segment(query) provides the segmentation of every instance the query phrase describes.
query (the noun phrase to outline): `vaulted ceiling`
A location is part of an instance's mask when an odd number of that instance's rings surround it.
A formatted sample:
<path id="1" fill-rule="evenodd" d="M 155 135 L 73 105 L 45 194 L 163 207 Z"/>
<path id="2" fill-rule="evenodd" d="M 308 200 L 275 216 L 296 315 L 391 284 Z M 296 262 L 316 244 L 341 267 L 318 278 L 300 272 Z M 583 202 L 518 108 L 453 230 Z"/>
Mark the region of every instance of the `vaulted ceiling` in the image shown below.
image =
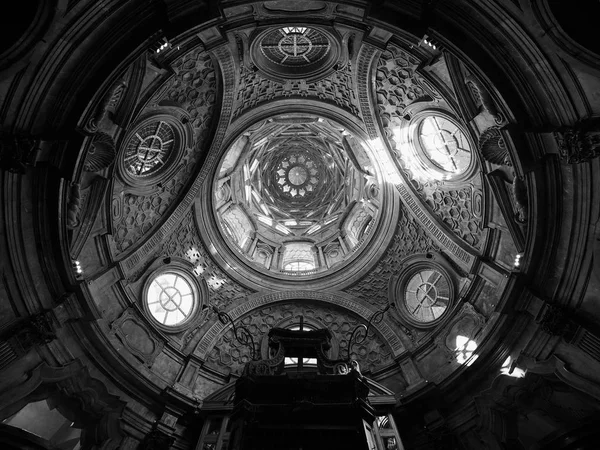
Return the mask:
<path id="1" fill-rule="evenodd" d="M 219 321 L 214 308 L 228 313 L 235 323 L 245 325 L 265 358 L 264 338 L 271 327 L 290 327 L 302 321 L 313 328 L 330 328 L 334 337 L 332 356 L 353 355 L 365 374 L 397 393 L 398 409 L 434 392 L 459 397 L 460 382 L 498 372 L 508 357 L 516 361 L 546 304 L 564 303 L 599 313 L 580 286 L 587 284 L 592 265 L 586 244 L 596 208 L 573 205 L 573 193 L 559 184 L 585 180 L 587 193 L 598 180 L 565 163 L 564 128 L 586 118 L 581 104 L 596 84 L 589 75 L 572 76 L 542 52 L 535 38 L 522 31 L 547 14 L 509 2 L 428 2 L 225 1 L 211 5 L 172 1 L 149 6 L 142 2 L 102 6 L 83 1 L 58 3 L 58 10 L 71 25 L 50 30 L 54 41 L 31 74 L 22 68 L 39 92 L 30 92 L 11 80 L 21 105 L 10 126 L 40 138 L 37 167 L 53 167 L 39 184 L 37 196 L 57 198 L 40 206 L 41 224 L 24 228 L 46 242 L 37 246 L 44 268 L 46 282 L 44 308 L 53 308 L 51 297 L 63 289 L 64 332 L 81 341 L 63 344 L 86 359 L 109 385 L 121 386 L 126 397 L 147 405 L 162 392 L 177 409 L 198 408 L 204 398 L 238 377 L 252 353 L 235 339 L 232 327 Z M 392 305 L 363 344 L 347 348 L 353 328 L 387 306 Z M 588 112 L 600 113 L 598 100 L 589 100 Z M 511 23 L 510 33 L 490 24 Z M 92 31 L 80 37 L 74 23 Z M 21 284 L 15 274 L 6 293 Z"/>

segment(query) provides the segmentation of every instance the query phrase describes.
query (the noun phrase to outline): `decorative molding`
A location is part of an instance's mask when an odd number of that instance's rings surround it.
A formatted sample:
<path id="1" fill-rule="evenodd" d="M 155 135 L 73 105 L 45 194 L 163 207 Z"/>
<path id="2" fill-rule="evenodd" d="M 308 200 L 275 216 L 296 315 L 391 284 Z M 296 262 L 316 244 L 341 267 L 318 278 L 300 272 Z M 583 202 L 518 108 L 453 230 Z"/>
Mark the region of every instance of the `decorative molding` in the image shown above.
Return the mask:
<path id="1" fill-rule="evenodd" d="M 128 308 L 123 312 L 119 318 L 112 322 L 110 326 L 110 334 L 117 337 L 125 347 L 129 351 L 147 366 L 151 367 L 158 354 L 160 354 L 164 346 L 164 342 L 160 339 L 154 337 L 152 332 L 147 329 L 145 324 L 141 321 L 133 308 Z M 145 349 L 139 346 L 140 341 L 146 342 L 152 349 Z M 138 342 L 133 340 L 132 332 L 135 334 Z"/>
<path id="2" fill-rule="evenodd" d="M 450 52 L 445 52 L 444 57 L 455 95 L 456 95 L 458 107 L 461 118 L 467 123 L 468 123 L 479 114 L 479 110 L 478 106 L 474 100 L 471 91 L 464 82 L 466 75 L 466 70 L 462 62 Z"/>
<path id="3" fill-rule="evenodd" d="M 471 184 L 466 186 L 458 188 L 453 188 L 440 186 L 424 196 L 428 205 L 432 210 L 441 220 L 455 234 L 474 248 L 479 248 L 483 245 L 482 238 L 483 191 L 477 186 Z"/>
<path id="4" fill-rule="evenodd" d="M 349 62 L 329 76 L 321 80 L 310 82 L 303 80 L 288 80 L 284 82 L 280 82 L 263 78 L 260 73 L 247 69 L 243 69 L 237 89 L 236 104 L 233 114 L 234 120 L 246 112 L 263 103 L 276 99 L 300 99 L 308 97 L 334 104 L 356 116 L 359 115 L 355 94 L 351 62 Z"/>
<path id="5" fill-rule="evenodd" d="M 66 222 L 67 228 L 72 230 L 80 226 L 81 220 L 81 204 L 82 206 L 80 183 L 72 183 L 70 187 L 69 194 L 69 198 L 67 206 L 67 218 Z"/>
<path id="6" fill-rule="evenodd" d="M 381 259 L 373 269 L 357 283 L 344 290 L 376 307 L 380 307 L 388 303 L 390 279 L 403 269 L 403 260 L 409 256 L 416 254 L 425 254 L 431 251 L 439 251 L 440 249 L 414 217 L 403 212 L 398 222 L 392 242 Z"/>
<path id="7" fill-rule="evenodd" d="M 108 111 L 109 106 L 117 103 L 127 85 L 125 81 L 121 79 L 111 86 L 102 99 L 94 109 L 85 123 L 83 130 L 90 134 L 98 133 L 100 124 L 104 119 Z"/>
<path id="8" fill-rule="evenodd" d="M 358 59 L 357 76 L 358 98 L 362 117 L 368 134 L 370 139 L 375 139 L 379 136 L 377 123 L 371 108 L 371 97 L 370 93 L 371 85 L 371 74 L 373 62 L 378 59 L 381 54 L 381 50 L 372 45 L 364 42 L 359 51 Z"/>
<path id="9" fill-rule="evenodd" d="M 462 268 L 469 271 L 476 259 L 475 254 L 469 253 L 474 251 L 472 250 L 467 251 L 446 233 L 443 229 L 438 226 L 437 222 L 421 203 L 415 200 L 414 196 L 405 185 L 402 183 L 396 185 L 404 204 L 408 207 L 408 209 L 425 228 L 435 240 L 453 256 L 457 259 Z"/>
<path id="10" fill-rule="evenodd" d="M 499 206 L 512 238 L 518 250 L 523 251 L 525 247 L 525 236 L 521 226 L 526 223 L 528 218 L 527 195 L 526 185 L 522 179 L 513 175 L 512 181 L 507 174 L 507 170 L 497 169 L 487 174 L 487 179 L 489 182 L 492 193 Z M 519 194 L 519 203 L 517 203 L 516 196 L 517 191 Z M 521 205 L 521 202 L 525 202 L 525 206 Z"/>
<path id="11" fill-rule="evenodd" d="M 504 139 L 498 127 L 494 126 L 487 129 L 480 135 L 478 145 L 479 151 L 484 160 L 497 165 L 512 166 L 510 155 Z"/>
<path id="12" fill-rule="evenodd" d="M 115 143 L 112 137 L 106 133 L 99 131 L 93 136 L 90 148 L 87 153 L 84 165 L 84 170 L 90 172 L 99 172 L 103 169 L 111 166 L 114 162 L 116 154 Z"/>
<path id="13" fill-rule="evenodd" d="M 106 192 L 110 184 L 109 180 L 103 177 L 97 176 L 89 187 L 85 191 L 84 199 L 81 202 L 80 208 L 78 212 L 75 216 L 77 220 L 76 225 L 74 228 L 70 246 L 70 254 L 73 259 L 77 259 L 92 231 L 96 219 L 101 209 L 101 206 L 104 201 Z M 70 209 L 68 209 L 67 214 L 70 215 Z"/>
<path id="14" fill-rule="evenodd" d="M 493 117 L 494 121 L 497 125 L 504 125 L 507 121 L 504 114 L 498 110 L 494 101 L 488 91 L 480 80 L 472 74 L 468 74 L 464 80 L 465 84 L 469 87 L 474 98 L 482 105 L 483 109 L 489 113 Z"/>

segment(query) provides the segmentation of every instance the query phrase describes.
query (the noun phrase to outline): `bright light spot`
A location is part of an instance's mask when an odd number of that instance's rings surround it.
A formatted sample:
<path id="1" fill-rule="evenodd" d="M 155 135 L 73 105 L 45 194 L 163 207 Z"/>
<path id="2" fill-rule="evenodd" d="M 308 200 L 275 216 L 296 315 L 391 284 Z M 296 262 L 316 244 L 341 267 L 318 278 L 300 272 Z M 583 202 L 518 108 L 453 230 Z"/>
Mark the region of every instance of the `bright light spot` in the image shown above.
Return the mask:
<path id="1" fill-rule="evenodd" d="M 385 180 L 395 185 L 399 184 L 403 181 L 397 171 L 396 167 L 394 163 L 390 158 L 388 153 L 380 138 L 376 138 L 369 141 L 370 146 L 375 152 L 376 159 L 378 160 L 382 169 Z"/>
<path id="2" fill-rule="evenodd" d="M 289 234 L 292 232 L 281 224 L 277 224 L 276 226 L 275 224 L 275 229 L 285 234 Z"/>
<path id="3" fill-rule="evenodd" d="M 272 226 L 273 224 L 273 220 L 270 218 L 265 216 L 259 215 L 257 216 L 259 221 L 267 225 Z"/>
<path id="4" fill-rule="evenodd" d="M 259 163 L 257 159 L 254 159 L 254 160 L 250 168 L 250 172 L 253 173 L 256 169 L 257 168 Z"/>
<path id="5" fill-rule="evenodd" d="M 418 125 L 418 122 L 414 122 L 407 127 L 395 127 L 392 129 L 393 139 L 395 143 L 395 151 L 399 158 L 401 158 L 405 166 L 412 174 L 417 181 L 424 183 L 433 180 L 442 180 L 450 178 L 450 174 L 447 175 L 434 171 L 427 170 L 419 155 L 415 152 L 414 145 L 409 141 L 409 137 L 415 135 L 415 129 Z"/>
<path id="6" fill-rule="evenodd" d="M 474 355 L 474 352 L 477 348 L 477 343 L 465 336 L 459 335 L 456 338 L 456 347 L 455 351 L 456 355 L 456 359 L 459 364 L 467 364 L 467 366 L 471 365 L 479 355 Z"/>
<path id="7" fill-rule="evenodd" d="M 80 263 L 78 260 L 74 260 L 72 263 L 72 267 L 74 268 L 76 273 L 78 276 L 83 274 L 83 271 Z"/>
<path id="8" fill-rule="evenodd" d="M 193 263 L 200 261 L 201 257 L 201 255 L 199 251 L 198 251 L 196 247 L 192 246 L 191 248 L 186 251 L 186 256 L 189 261 Z"/>
<path id="9" fill-rule="evenodd" d="M 306 27 L 284 27 L 283 29 L 284 33 L 289 34 L 294 33 L 298 33 L 302 34 L 306 31 Z"/>
<path id="10" fill-rule="evenodd" d="M 511 364 L 511 357 L 509 356 L 505 361 L 500 369 L 500 373 L 511 377 L 520 378 L 524 378 L 526 374 L 526 370 L 521 369 L 516 366 L 516 364 Z"/>
<path id="11" fill-rule="evenodd" d="M 521 263 L 520 262 L 523 255 L 522 253 L 518 253 L 515 257 L 514 263 L 514 267 L 517 268 L 519 268 Z"/>
<path id="12" fill-rule="evenodd" d="M 196 276 L 200 276 L 205 270 L 206 269 L 204 265 L 203 264 L 199 264 L 194 267 L 193 271 Z"/>
<path id="13" fill-rule="evenodd" d="M 289 226 L 296 226 L 298 224 L 296 220 L 286 220 L 285 222 L 284 220 L 284 225 Z"/>
<path id="14" fill-rule="evenodd" d="M 308 235 L 314 234 L 316 232 L 321 229 L 321 225 L 320 224 L 316 224 L 308 229 L 306 233 Z"/>
<path id="15" fill-rule="evenodd" d="M 215 275 L 212 275 L 207 281 L 208 286 L 216 290 L 223 286 L 225 282 L 225 280 L 219 278 Z"/>

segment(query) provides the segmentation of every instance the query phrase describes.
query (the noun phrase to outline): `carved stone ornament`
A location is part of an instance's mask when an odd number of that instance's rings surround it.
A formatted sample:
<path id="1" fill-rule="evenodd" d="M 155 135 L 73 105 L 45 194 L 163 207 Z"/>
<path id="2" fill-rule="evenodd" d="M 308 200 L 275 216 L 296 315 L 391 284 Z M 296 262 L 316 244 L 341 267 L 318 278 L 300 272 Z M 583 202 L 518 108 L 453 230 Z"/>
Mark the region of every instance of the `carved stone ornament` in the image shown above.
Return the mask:
<path id="1" fill-rule="evenodd" d="M 33 347 L 47 344 L 56 338 L 50 319 L 46 313 L 41 313 L 30 316 L 16 326 L 12 331 L 12 336 L 8 341 L 18 354 L 26 352 Z"/>
<path id="2" fill-rule="evenodd" d="M 12 173 L 24 174 L 27 166 L 34 166 L 39 152 L 39 142 L 31 138 L 12 136 L 2 136 L 0 139 L 0 169 L 8 171 Z"/>
<path id="3" fill-rule="evenodd" d="M 497 108 L 491 96 L 481 81 L 472 75 L 468 75 L 465 79 L 465 83 L 469 86 L 475 98 L 481 102 L 483 109 L 489 113 L 494 119 L 495 123 L 499 125 L 504 123 L 506 119 L 502 113 Z"/>
<path id="4" fill-rule="evenodd" d="M 600 121 L 596 120 L 583 122 L 572 127 L 553 133 L 558 144 L 560 157 L 569 164 L 574 164 L 588 162 L 600 155 Z"/>
<path id="5" fill-rule="evenodd" d="M 118 103 L 127 84 L 124 80 L 120 80 L 109 90 L 98 105 L 93 114 L 85 125 L 84 130 L 90 133 L 96 133 L 110 106 L 113 107 Z"/>
<path id="6" fill-rule="evenodd" d="M 528 197 L 527 188 L 523 177 L 515 176 L 513 180 L 512 186 L 512 190 L 515 206 L 515 213 L 514 217 L 516 222 L 523 224 L 527 222 L 528 212 Z"/>
<path id="7" fill-rule="evenodd" d="M 93 138 L 91 147 L 88 152 L 84 166 L 84 170 L 90 172 L 97 172 L 113 164 L 116 154 L 114 139 L 109 135 L 103 132 L 97 132 Z"/>
<path id="8" fill-rule="evenodd" d="M 77 183 L 73 183 L 70 190 L 69 201 L 67 208 L 67 228 L 72 229 L 76 228 L 80 223 L 81 203 L 82 205 L 81 198 L 80 185 Z"/>
<path id="9" fill-rule="evenodd" d="M 144 323 L 139 319 L 133 309 L 130 308 L 124 311 L 122 315 L 111 324 L 111 334 L 117 337 L 122 343 L 126 349 L 147 366 L 151 367 L 155 359 L 162 350 L 164 346 L 164 342 L 153 336 L 152 332 L 148 330 Z"/>
<path id="10" fill-rule="evenodd" d="M 575 324 L 570 319 L 568 310 L 566 308 L 552 305 L 547 305 L 546 311 L 539 323 L 543 331 L 553 336 L 564 336 L 573 331 Z"/>
<path id="11" fill-rule="evenodd" d="M 484 131 L 479 138 L 479 149 L 483 158 L 490 163 L 499 165 L 512 166 L 508 150 L 505 142 L 498 128 L 496 127 L 491 127 Z"/>

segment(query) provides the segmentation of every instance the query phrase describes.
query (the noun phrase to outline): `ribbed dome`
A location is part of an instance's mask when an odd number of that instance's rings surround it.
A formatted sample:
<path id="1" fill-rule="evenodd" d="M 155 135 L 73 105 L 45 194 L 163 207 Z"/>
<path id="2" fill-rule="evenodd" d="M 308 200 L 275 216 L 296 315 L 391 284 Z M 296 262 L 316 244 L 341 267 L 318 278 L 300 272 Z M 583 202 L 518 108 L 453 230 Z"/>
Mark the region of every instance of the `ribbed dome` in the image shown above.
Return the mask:
<path id="1" fill-rule="evenodd" d="M 232 147 L 222 163 L 215 192 L 218 221 L 225 237 L 252 262 L 270 270 L 314 273 L 326 270 L 363 244 L 361 239 L 368 231 L 369 225 L 378 218 L 379 190 L 373 167 L 363 145 L 341 125 L 320 117 L 304 115 L 281 115 L 266 120 L 246 131 Z M 331 242 L 342 247 L 330 254 L 333 263 L 329 264 L 319 259 L 320 246 L 330 246 Z M 280 252 L 279 262 L 274 263 L 273 259 L 276 251 Z"/>

